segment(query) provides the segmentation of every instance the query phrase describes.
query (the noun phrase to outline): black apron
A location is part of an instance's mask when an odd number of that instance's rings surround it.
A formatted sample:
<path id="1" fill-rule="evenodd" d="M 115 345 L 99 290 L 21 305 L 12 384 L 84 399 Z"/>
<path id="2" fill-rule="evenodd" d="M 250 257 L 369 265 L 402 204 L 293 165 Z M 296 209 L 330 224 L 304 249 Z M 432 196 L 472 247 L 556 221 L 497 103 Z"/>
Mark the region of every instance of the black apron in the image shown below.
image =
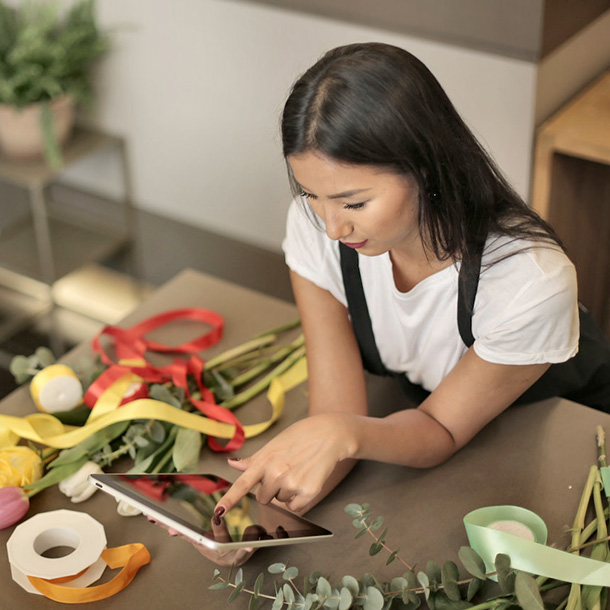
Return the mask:
<path id="1" fill-rule="evenodd" d="M 578 354 L 566 362 L 551 365 L 542 377 L 517 399 L 514 404 L 528 403 L 559 396 L 610 413 L 610 346 L 601 329 L 587 310 L 580 304 L 580 340 Z M 389 371 L 382 361 L 375 341 L 359 269 L 358 252 L 340 243 L 340 262 L 350 317 L 365 369 L 373 374 L 395 377 L 406 397 L 416 404 L 420 404 L 430 393 L 424 388 L 409 381 L 405 373 Z M 480 257 L 470 265 L 462 264 L 459 275 L 457 324 L 460 335 L 468 349 L 475 341 L 472 331 L 472 316 L 479 280 L 481 261 Z"/>

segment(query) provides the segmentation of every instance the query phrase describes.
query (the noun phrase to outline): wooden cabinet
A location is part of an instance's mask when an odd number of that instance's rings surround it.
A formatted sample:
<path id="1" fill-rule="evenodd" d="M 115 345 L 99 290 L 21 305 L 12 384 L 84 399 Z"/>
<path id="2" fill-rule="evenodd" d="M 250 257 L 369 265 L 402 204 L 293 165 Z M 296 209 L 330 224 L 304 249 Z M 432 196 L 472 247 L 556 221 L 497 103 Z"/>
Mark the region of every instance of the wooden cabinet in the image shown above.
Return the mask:
<path id="1" fill-rule="evenodd" d="M 541 126 L 537 130 L 532 195 L 532 205 L 541 216 L 551 223 L 563 241 L 578 272 L 580 301 L 591 311 L 610 338 L 610 71 L 608 71 Z"/>

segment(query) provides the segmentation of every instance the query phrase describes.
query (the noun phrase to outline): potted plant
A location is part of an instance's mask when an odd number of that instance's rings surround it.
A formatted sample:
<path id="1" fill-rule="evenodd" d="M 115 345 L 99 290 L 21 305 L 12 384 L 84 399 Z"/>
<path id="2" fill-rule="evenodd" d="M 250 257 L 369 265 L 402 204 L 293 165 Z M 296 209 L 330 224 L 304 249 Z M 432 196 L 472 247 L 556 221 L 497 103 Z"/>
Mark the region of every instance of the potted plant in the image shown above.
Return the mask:
<path id="1" fill-rule="evenodd" d="M 61 148 L 71 133 L 77 103 L 89 101 L 91 94 L 90 74 L 92 65 L 108 49 L 108 37 L 98 29 L 94 15 L 94 0 L 76 0 L 67 11 L 61 12 L 57 4 L 36 0 L 32 0 L 16 8 L 9 6 L 0 0 L 0 152 L 7 157 L 22 159 L 35 159 L 44 156 L 49 164 L 56 167 L 62 164 Z"/>

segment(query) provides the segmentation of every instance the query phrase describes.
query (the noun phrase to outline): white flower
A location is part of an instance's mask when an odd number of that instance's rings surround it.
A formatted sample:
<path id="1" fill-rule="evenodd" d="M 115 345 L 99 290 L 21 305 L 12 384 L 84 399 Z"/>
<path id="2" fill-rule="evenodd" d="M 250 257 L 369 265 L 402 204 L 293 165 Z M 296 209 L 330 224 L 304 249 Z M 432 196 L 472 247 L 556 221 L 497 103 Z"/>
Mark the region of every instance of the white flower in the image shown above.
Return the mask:
<path id="1" fill-rule="evenodd" d="M 117 500 L 118 503 L 117 508 L 117 512 L 119 515 L 127 517 L 141 515 L 141 511 L 133 506 L 122 500 Z"/>
<path id="2" fill-rule="evenodd" d="M 92 461 L 87 461 L 80 469 L 70 476 L 61 481 L 58 486 L 60 491 L 70 498 L 73 503 L 79 503 L 88 499 L 97 491 L 97 487 L 88 482 L 88 475 L 95 473 L 99 474 L 103 472 L 99 465 Z"/>

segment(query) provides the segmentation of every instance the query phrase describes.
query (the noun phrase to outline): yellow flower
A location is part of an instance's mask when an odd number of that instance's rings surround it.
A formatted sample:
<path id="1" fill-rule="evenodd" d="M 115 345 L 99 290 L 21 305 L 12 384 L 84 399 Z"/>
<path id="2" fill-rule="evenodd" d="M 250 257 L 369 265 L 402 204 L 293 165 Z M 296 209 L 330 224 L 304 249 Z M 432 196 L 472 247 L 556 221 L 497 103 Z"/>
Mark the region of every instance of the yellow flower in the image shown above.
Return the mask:
<path id="1" fill-rule="evenodd" d="M 42 476 L 42 462 L 38 454 L 28 447 L 22 446 L 15 446 L 0 449 L 0 488 L 8 486 L 16 486 L 21 487 L 37 480 Z"/>

